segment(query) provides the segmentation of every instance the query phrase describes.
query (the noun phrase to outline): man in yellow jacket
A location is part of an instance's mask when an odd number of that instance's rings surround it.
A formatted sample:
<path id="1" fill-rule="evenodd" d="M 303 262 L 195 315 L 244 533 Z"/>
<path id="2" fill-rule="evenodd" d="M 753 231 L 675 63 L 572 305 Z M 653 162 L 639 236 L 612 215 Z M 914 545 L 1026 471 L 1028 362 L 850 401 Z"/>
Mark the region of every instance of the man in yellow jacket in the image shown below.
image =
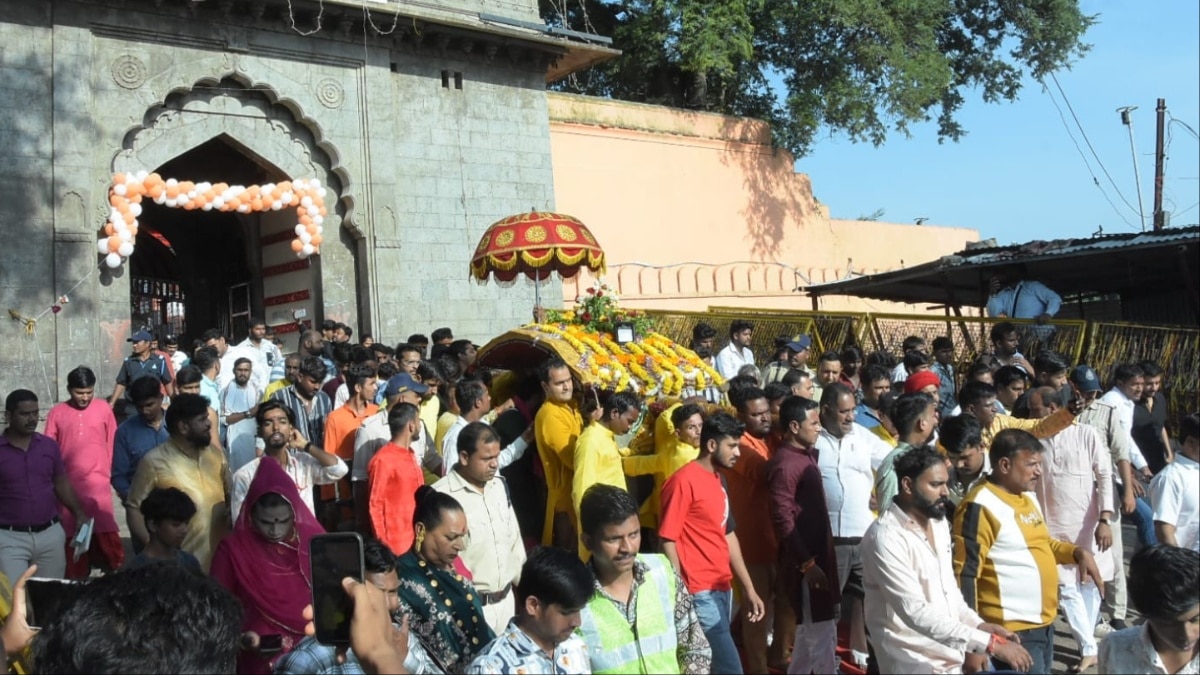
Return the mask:
<path id="1" fill-rule="evenodd" d="M 623 454 L 616 441 L 616 437 L 627 434 L 640 415 L 640 399 L 631 392 L 617 392 L 603 402 L 601 419 L 588 425 L 579 436 L 574 451 L 574 471 L 571 491 L 574 509 L 578 514 L 583 495 L 591 485 L 603 484 L 625 489 L 625 475 L 622 463 Z M 587 560 L 587 550 L 580 541 L 578 545 L 581 558 Z"/>
<path id="2" fill-rule="evenodd" d="M 574 389 L 572 374 L 564 361 L 556 357 L 547 360 L 539 367 L 538 374 L 546 398 L 535 417 L 534 428 L 538 454 L 542 462 L 547 488 L 547 503 L 542 536 L 542 545 L 554 545 L 569 549 L 578 545 L 571 498 L 575 446 L 583 427 L 582 417 L 573 399 Z"/>

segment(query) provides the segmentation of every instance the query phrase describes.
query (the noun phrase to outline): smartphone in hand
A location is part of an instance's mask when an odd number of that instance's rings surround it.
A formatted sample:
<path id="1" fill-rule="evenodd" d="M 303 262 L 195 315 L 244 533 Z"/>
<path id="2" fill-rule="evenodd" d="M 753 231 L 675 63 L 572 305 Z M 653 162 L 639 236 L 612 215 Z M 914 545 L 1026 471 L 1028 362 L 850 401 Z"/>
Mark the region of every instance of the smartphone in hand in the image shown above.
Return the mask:
<path id="1" fill-rule="evenodd" d="M 77 581 L 61 579 L 32 577 L 26 581 L 25 587 L 26 607 L 26 623 L 31 628 L 37 630 L 52 622 L 63 610 L 70 606 L 81 591 L 84 584 Z"/>
<path id="2" fill-rule="evenodd" d="M 350 621 L 353 614 L 352 601 L 342 586 L 342 580 L 348 576 L 362 583 L 364 576 L 363 541 L 358 533 L 332 533 L 314 536 L 310 542 L 310 554 L 314 623 L 317 642 L 327 645 L 350 645 Z"/>
<path id="3" fill-rule="evenodd" d="M 259 636 L 259 642 L 258 651 L 265 655 L 271 655 L 276 654 L 282 651 L 282 635 L 278 634 L 268 634 Z"/>

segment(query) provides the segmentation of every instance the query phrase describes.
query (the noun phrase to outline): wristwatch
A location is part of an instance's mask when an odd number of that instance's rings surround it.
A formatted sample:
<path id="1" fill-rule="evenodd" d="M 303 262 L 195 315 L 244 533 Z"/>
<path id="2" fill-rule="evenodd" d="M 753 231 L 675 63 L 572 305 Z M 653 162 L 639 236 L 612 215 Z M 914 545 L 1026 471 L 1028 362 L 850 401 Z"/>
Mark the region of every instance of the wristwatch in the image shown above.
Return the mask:
<path id="1" fill-rule="evenodd" d="M 1101 517 L 1098 522 L 1101 524 L 1110 525 L 1110 523 L 1109 519 Z"/>

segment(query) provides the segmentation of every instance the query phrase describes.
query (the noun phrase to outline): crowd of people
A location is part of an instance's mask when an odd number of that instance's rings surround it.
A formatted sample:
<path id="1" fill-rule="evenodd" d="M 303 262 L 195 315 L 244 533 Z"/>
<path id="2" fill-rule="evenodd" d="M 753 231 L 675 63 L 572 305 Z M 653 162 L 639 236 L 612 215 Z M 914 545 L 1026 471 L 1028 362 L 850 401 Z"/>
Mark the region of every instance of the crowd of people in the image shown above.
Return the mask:
<path id="1" fill-rule="evenodd" d="M 12 666 L 40 672 L 441 673 L 834 673 L 840 668 L 886 673 L 1012 671 L 1049 673 L 1054 654 L 1053 621 L 1061 611 L 1080 650 L 1076 671 L 1196 673 L 1200 663 L 1200 416 L 1186 411 L 1170 434 L 1161 367 L 1151 362 L 1119 365 L 1106 392 L 1098 372 L 1047 350 L 1026 358 L 1015 324 L 996 323 L 989 351 L 959 372 L 950 338 L 905 338 L 900 359 L 851 347 L 815 355 L 809 336 L 780 336 L 769 363 L 755 363 L 750 322 L 734 321 L 720 350 L 715 329 L 700 323 L 689 346 L 727 380 L 662 402 L 584 386 L 558 357 L 502 373 L 478 365 L 475 345 L 443 328 L 390 347 L 332 322 L 299 334 L 297 351 L 285 356 L 256 319 L 241 343 L 214 328 L 186 355 L 175 338 L 138 331 L 106 402 L 93 371 L 83 365 L 67 374 L 68 400 L 51 407 L 40 434 L 40 401 L 29 389 L 8 392 L 0 456 L 0 583 L 12 588 L 3 635 Z M 364 538 L 364 583 L 345 585 L 355 599 L 354 645 L 346 654 L 312 637 L 310 540 L 321 533 L 354 531 Z M 24 581 L 36 576 L 88 580 L 77 598 L 35 636 L 25 624 Z M 1121 520 L 1136 524 L 1138 553 L 1125 571 Z M 127 521 L 134 555 L 126 559 L 119 519 Z M 1129 603 L 1146 619 L 1140 627 L 1126 624 Z"/>

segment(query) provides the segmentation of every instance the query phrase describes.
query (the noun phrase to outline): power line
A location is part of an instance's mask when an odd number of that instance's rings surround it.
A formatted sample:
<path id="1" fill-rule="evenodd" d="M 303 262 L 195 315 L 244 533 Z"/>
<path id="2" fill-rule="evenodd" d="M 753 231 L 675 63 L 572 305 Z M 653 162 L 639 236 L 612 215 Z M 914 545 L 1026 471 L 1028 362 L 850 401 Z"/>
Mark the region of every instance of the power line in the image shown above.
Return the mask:
<path id="1" fill-rule="evenodd" d="M 1116 192 L 1119 198 L 1135 213 L 1141 212 L 1129 202 L 1121 192 L 1119 187 L 1105 166 L 1091 143 L 1074 110 L 1064 90 L 1058 80 L 1055 74 L 1051 71 L 1050 75 L 1065 103 L 1088 148 L 1095 159 L 1098 165 Z"/>
<path id="2" fill-rule="evenodd" d="M 1169 120 L 1169 124 L 1177 124 L 1183 127 L 1194 137 L 1200 140 L 1200 134 L 1197 133 L 1197 131 L 1185 122 L 1176 118 L 1175 118 L 1168 113 Z"/>
<path id="3" fill-rule="evenodd" d="M 1065 118 L 1064 114 L 1053 94 L 1042 82 L 1043 89 L 1054 104 L 1065 130 L 1084 163 L 1095 187 L 1099 190 L 1107 203 L 1112 207 L 1114 211 L 1131 230 L 1140 230 L 1129 221 L 1112 200 L 1102 186 L 1097 177 Z"/>
<path id="4" fill-rule="evenodd" d="M 1194 209 L 1200 206 L 1200 201 L 1181 211 L 1173 211 L 1172 214 L 1173 217 L 1177 217 L 1189 212 Z"/>

